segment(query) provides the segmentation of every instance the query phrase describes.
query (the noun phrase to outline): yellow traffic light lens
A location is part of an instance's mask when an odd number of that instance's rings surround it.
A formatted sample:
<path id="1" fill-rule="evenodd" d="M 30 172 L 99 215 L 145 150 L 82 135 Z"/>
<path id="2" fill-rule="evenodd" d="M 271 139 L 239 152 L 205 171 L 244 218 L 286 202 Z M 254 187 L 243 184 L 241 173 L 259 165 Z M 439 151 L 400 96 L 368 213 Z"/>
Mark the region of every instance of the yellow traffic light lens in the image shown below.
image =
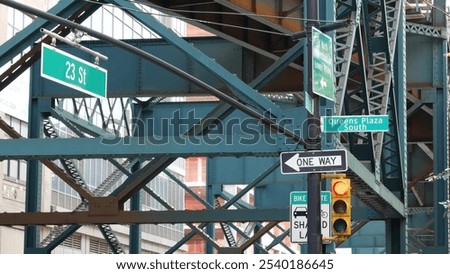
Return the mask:
<path id="1" fill-rule="evenodd" d="M 347 211 L 348 207 L 346 202 L 342 200 L 338 200 L 333 203 L 333 208 L 334 212 L 339 214 L 343 214 Z"/>
<path id="2" fill-rule="evenodd" d="M 333 178 L 331 181 L 331 191 L 332 197 L 331 201 L 332 217 L 332 222 L 331 227 L 333 236 L 344 237 L 351 236 L 352 231 L 351 224 L 352 224 L 351 219 L 352 212 L 351 211 L 352 207 L 351 194 L 351 180 L 347 178 Z"/>
<path id="3" fill-rule="evenodd" d="M 333 226 L 334 231 L 336 231 L 338 233 L 343 233 L 347 230 L 348 226 L 346 221 L 343 219 L 338 219 L 334 221 Z"/>
<path id="4" fill-rule="evenodd" d="M 333 192 L 338 195 L 344 195 L 348 192 L 350 188 L 349 184 L 345 181 L 344 180 L 340 180 L 335 182 L 334 183 L 332 187 Z"/>

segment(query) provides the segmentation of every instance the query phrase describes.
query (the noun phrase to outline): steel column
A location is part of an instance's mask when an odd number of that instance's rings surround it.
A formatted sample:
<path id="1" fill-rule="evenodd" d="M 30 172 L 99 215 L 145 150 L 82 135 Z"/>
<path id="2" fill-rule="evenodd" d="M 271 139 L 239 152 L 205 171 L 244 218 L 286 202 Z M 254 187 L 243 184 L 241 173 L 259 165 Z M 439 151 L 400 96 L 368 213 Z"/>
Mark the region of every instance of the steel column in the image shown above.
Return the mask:
<path id="1" fill-rule="evenodd" d="M 30 213 L 39 212 L 41 208 L 42 185 L 41 166 L 38 160 L 29 160 L 27 163 L 27 176 L 26 189 L 25 212 Z M 40 100 L 30 96 L 30 105 L 29 109 L 28 138 L 41 138 L 42 133 L 41 126 L 42 119 L 40 111 Z M 25 225 L 25 240 L 24 253 L 34 253 L 38 246 L 38 242 L 40 238 L 40 231 L 38 226 L 34 225 Z"/>
<path id="2" fill-rule="evenodd" d="M 130 224 L 129 245 L 129 253 L 132 254 L 137 254 L 141 253 L 141 246 L 142 232 L 141 225 L 139 224 Z M 141 206 L 141 191 L 136 191 L 136 192 L 130 199 L 130 210 L 135 211 L 139 211 L 142 209 Z M 136 171 L 139 167 L 137 167 L 133 166 L 132 171 Z"/>
<path id="3" fill-rule="evenodd" d="M 447 146 L 448 138 L 446 125 L 448 125 L 447 102 L 447 92 L 446 88 L 437 88 L 435 92 L 435 98 L 433 122 L 434 164 L 434 173 L 437 174 L 447 168 L 448 154 L 447 149 L 442 149 Z M 443 179 L 439 179 L 434 182 L 434 222 L 435 244 L 436 252 L 440 252 L 444 250 L 448 250 L 448 227 L 447 218 L 444 217 L 445 209 L 439 202 L 447 201 L 448 195 L 447 181 Z"/>
<path id="4" fill-rule="evenodd" d="M 318 26 L 317 20 L 319 19 L 318 15 L 319 7 L 318 0 L 307 0 L 307 19 L 309 20 L 307 24 L 307 53 L 305 62 L 307 69 L 307 93 L 311 100 L 314 113 L 308 115 L 308 138 L 306 146 L 306 150 L 320 150 L 321 146 L 320 141 L 320 111 L 319 96 L 313 93 L 313 84 L 312 73 L 313 69 L 312 56 L 313 51 L 312 28 Z M 307 195 L 308 205 L 308 214 L 307 218 L 308 224 L 308 237 L 307 241 L 308 245 L 308 254 L 322 254 L 322 240 L 320 220 L 320 207 L 321 179 L 319 173 L 309 173 L 307 181 L 308 181 Z"/>
<path id="5" fill-rule="evenodd" d="M 408 131 L 407 114 L 408 110 L 407 105 L 407 94 L 408 94 L 406 82 L 407 82 L 406 73 L 406 26 L 405 3 L 401 3 L 400 10 L 397 41 L 394 59 L 394 94 L 396 99 L 397 119 L 397 133 L 399 153 L 398 157 L 400 165 L 399 170 L 398 184 L 401 190 L 400 198 L 403 198 L 403 202 L 406 211 L 408 204 L 408 139 Z M 393 239 L 399 243 L 399 248 L 398 252 L 404 254 L 408 252 L 408 220 L 406 212 L 404 217 L 397 219 L 400 231 L 399 230 L 398 239 Z"/>
<path id="6" fill-rule="evenodd" d="M 434 108 L 434 141 L 434 173 L 437 174 L 444 169 L 449 167 L 448 126 L 449 128 L 448 97 L 448 59 L 443 57 L 439 63 L 439 56 L 447 56 L 448 42 L 448 36 L 446 40 L 440 38 L 437 47 L 436 61 L 442 69 L 440 72 L 440 82 L 435 94 L 436 98 Z M 450 249 L 449 242 L 449 227 L 448 218 L 443 217 L 446 210 L 439 202 L 446 202 L 449 196 L 449 185 L 448 180 L 435 180 L 434 192 L 435 224 L 434 222 L 435 232 L 435 245 L 438 249 L 438 252 L 444 253 Z M 435 0 L 433 11 L 434 26 L 441 27 L 447 30 L 448 24 L 448 18 L 446 13 L 442 12 L 447 10 L 448 1 L 444 0 Z M 447 149 L 441 149 L 445 147 Z"/>

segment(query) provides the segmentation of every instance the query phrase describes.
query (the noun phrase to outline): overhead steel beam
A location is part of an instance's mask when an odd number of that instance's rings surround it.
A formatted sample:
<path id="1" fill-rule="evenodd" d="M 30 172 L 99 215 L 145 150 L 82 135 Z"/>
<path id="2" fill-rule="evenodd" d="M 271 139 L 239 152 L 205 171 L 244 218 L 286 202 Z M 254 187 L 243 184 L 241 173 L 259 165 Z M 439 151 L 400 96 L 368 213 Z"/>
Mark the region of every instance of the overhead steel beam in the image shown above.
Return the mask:
<path id="1" fill-rule="evenodd" d="M 169 157 L 167 156 L 155 157 L 151 162 L 128 177 L 126 181 L 111 194 L 117 196 L 121 205 L 122 205 L 131 197 L 134 192 L 139 190 L 176 160 L 178 156 Z M 213 125 L 228 116 L 233 110 L 230 106 L 222 102 L 219 104 L 205 116 L 201 119 L 200 126 L 192 126 L 185 134 L 189 136 L 196 136 L 209 131 L 211 125 Z"/>
<path id="2" fill-rule="evenodd" d="M 288 130 L 281 126 L 276 122 L 266 116 L 267 112 L 271 110 L 266 108 L 262 113 L 248 106 L 240 101 L 229 96 L 206 83 L 198 79 L 178 68 L 153 55 L 150 54 L 122 41 L 118 40 L 99 32 L 93 30 L 76 23 L 22 4 L 14 1 L 6 0 L 0 0 L 0 4 L 4 4 L 22 11 L 27 12 L 54 22 L 83 31 L 94 37 L 112 44 L 120 48 L 127 50 L 148 61 L 155 63 L 177 75 L 203 88 L 218 98 L 252 117 L 256 118 L 264 124 L 272 129 L 285 135 L 302 145 L 306 142 L 298 135 L 294 132 Z M 280 109 L 275 104 L 273 110 Z M 251 93 L 250 89 L 246 88 Z M 211 61 L 209 57 L 207 58 Z"/>
<path id="3" fill-rule="evenodd" d="M 436 27 L 427 25 L 408 22 L 407 22 L 405 26 L 406 30 L 407 33 L 411 34 L 415 34 L 423 36 L 438 38 L 447 39 L 447 30 L 444 28 L 440 27 Z"/>
<path id="4" fill-rule="evenodd" d="M 31 225 L 82 224 L 158 224 L 191 223 L 206 222 L 204 223 L 219 222 L 268 222 L 266 221 L 280 222 L 289 220 L 289 211 L 286 207 L 285 209 L 244 209 L 222 210 L 219 211 L 206 209 L 198 211 L 178 210 L 156 211 L 119 211 L 116 213 L 98 215 L 92 212 L 53 212 L 13 213 L 0 213 L 0 225 Z"/>
<path id="5" fill-rule="evenodd" d="M 82 45 L 108 56 L 108 62 L 101 62 L 101 66 L 108 71 L 108 98 L 127 97 L 147 97 L 194 96 L 209 95 L 205 89 L 192 84 L 188 81 L 160 68 L 151 62 L 144 62 L 134 54 L 123 50 L 105 42 L 96 40 L 92 41 L 81 41 Z M 234 77 L 254 82 L 262 80 L 253 77 L 259 78 L 264 77 L 264 84 L 256 86 L 252 83 L 247 84 L 267 98 L 267 93 L 282 94 L 303 91 L 301 81 L 292 81 L 293 77 L 297 77 L 299 73 L 288 66 L 293 59 L 299 58 L 302 53 L 302 42 L 290 49 L 274 62 L 261 55 L 252 53 L 242 47 L 218 37 L 187 37 L 183 39 L 208 56 L 227 70 L 233 73 Z M 179 50 L 168 42 L 161 39 L 133 39 L 125 42 L 144 51 L 156 54 L 162 59 L 222 91 L 230 95 L 229 87 L 219 79 L 196 62 L 190 57 Z M 50 81 L 44 80 L 41 84 L 40 96 L 46 98 L 80 98 L 89 96 L 83 93 Z M 93 60 L 92 56 L 75 48 L 59 43 L 58 48 L 85 60 Z M 32 78 L 40 81 L 40 70 L 33 71 Z"/>
<path id="6" fill-rule="evenodd" d="M 259 135 L 251 136 L 251 138 L 247 135 L 233 135 L 229 136 L 217 136 L 207 137 L 203 136 L 169 137 L 157 137 L 153 136 L 141 137 L 127 137 L 110 139 L 102 138 L 69 138 L 47 139 L 12 139 L 0 140 L 0 160 L 11 159 L 40 159 L 38 160 L 67 158 L 71 159 L 92 158 L 104 158 L 102 159 L 140 157 L 143 159 L 149 159 L 160 156 L 182 157 L 197 156 L 246 156 L 277 157 L 280 152 L 294 150 L 298 147 L 296 144 L 287 144 L 279 143 L 276 137 L 268 137 L 273 141 L 267 140 Z"/>

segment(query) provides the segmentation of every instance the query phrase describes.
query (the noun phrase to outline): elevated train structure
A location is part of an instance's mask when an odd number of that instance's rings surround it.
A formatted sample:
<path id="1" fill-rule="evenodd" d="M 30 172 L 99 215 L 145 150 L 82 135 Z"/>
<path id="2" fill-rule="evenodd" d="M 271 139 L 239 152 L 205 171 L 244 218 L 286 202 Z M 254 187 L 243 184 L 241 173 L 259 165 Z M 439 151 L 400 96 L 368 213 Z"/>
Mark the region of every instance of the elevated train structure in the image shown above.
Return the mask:
<path id="1" fill-rule="evenodd" d="M 307 1 L 293 0 L 135 1 L 186 21 L 215 35 L 211 37 L 182 38 L 136 6 L 134 1 L 120 0 L 80 1 L 62 0 L 44 15 L 27 6 L 4 0 L 0 3 L 36 15 L 35 21 L 0 47 L 0 66 L 12 63 L 0 76 L 0 92 L 31 66 L 31 79 L 28 136 L 22 136 L 2 120 L 0 127 L 11 139 L 0 140 L 0 160 L 23 159 L 28 161 L 26 192 L 26 212 L 0 212 L 0 226 L 25 225 L 25 253 L 48 253 L 83 225 L 97 225 L 116 254 L 122 252 L 110 224 L 130 224 L 130 230 L 140 224 L 184 223 L 192 230 L 166 253 L 174 252 L 197 234 L 207 242 L 207 253 L 241 253 L 253 246 L 255 252 L 265 253 L 288 237 L 290 233 L 278 224 L 289 220 L 289 192 L 306 189 L 306 175 L 281 175 L 279 156 L 281 152 L 303 150 L 309 138 L 305 105 L 307 48 L 305 36 Z M 322 149 L 346 149 L 348 158 L 347 176 L 352 182 L 352 235 L 347 241 L 330 244 L 325 250 L 332 253 L 335 246 L 371 245 L 357 235 L 372 223 L 383 223 L 384 230 L 381 235 L 385 253 L 449 253 L 449 231 L 447 209 L 441 204 L 449 199 L 448 179 L 426 180 L 431 174 L 437 174 L 448 168 L 448 90 L 447 53 L 448 42 L 446 1 L 358 0 L 319 0 L 319 28 L 334 39 L 335 100 L 320 99 L 320 115 L 389 115 L 389 131 L 382 132 L 321 133 Z M 107 99 L 96 99 L 92 109 L 87 108 L 87 95 L 42 78 L 39 65 L 41 43 L 50 43 L 51 39 L 39 31 L 43 28 L 66 37 L 75 26 L 92 16 L 103 5 L 113 5 L 122 9 L 162 38 L 118 41 L 95 32 L 85 31 L 99 40 L 83 41 L 82 45 L 109 57 L 108 61 L 99 63 L 108 71 Z M 197 196 L 182 182 L 177 182 L 206 207 L 203 211 L 175 209 L 146 185 L 162 171 L 176 179 L 167 169 L 177 158 L 208 156 L 206 199 Z M 82 202 L 74 212 L 53 212 L 40 208 L 42 164 L 50 169 L 79 194 Z M 73 163 L 91 158 L 105 159 L 117 168 L 97 189 L 89 189 Z M 140 206 L 138 191 L 148 192 L 168 210 L 144 211 Z M 60 138 L 53 125 L 55 119 L 79 135 L 73 138 Z M 93 57 L 73 47 L 58 43 L 58 48 L 93 62 Z M 215 224 L 220 224 L 228 244 L 220 246 L 214 236 Z M 139 233 L 130 231 L 130 248 L 138 252 Z M 224 191 L 224 185 L 245 185 L 239 193 L 231 194 Z M 252 204 L 242 202 L 241 198 L 251 191 L 255 197 Z M 54 226 L 50 235 L 41 235 L 41 226 Z M 270 244 L 262 245 L 260 240 L 263 235 L 273 236 Z M 199 101 L 197 96 L 215 96 L 214 100 Z M 329 179 L 324 179 L 321 188 L 329 189 Z M 273 228 L 283 231 L 278 237 L 272 233 Z"/>

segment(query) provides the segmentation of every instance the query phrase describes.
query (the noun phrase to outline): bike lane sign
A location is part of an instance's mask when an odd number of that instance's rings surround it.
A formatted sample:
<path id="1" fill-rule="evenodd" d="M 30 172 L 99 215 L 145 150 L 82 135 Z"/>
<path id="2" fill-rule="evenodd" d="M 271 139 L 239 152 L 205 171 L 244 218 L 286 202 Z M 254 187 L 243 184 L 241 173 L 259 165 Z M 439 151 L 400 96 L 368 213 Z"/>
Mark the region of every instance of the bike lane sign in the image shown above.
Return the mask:
<path id="1" fill-rule="evenodd" d="M 290 193 L 290 220 L 291 226 L 290 235 L 292 243 L 298 243 L 303 244 L 307 243 L 308 222 L 307 221 L 308 210 L 307 201 L 307 191 L 294 191 Z M 330 211 L 331 199 L 331 195 L 330 191 L 321 191 L 321 232 L 324 237 L 331 237 L 331 231 L 330 226 L 331 220 Z"/>

